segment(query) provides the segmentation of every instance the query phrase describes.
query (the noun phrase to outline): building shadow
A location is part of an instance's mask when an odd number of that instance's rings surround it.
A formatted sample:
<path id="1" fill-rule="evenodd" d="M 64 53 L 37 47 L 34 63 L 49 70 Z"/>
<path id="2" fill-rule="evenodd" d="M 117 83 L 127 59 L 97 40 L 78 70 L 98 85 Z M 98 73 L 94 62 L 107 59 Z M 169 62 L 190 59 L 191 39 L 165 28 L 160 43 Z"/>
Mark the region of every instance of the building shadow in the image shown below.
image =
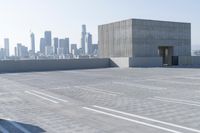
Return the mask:
<path id="1" fill-rule="evenodd" d="M 14 121 L 10 120 L 0 119 L 0 133 L 22 133 L 26 132 L 31 133 L 42 133 L 46 132 L 45 130 L 40 127 L 36 125 L 25 123 Z"/>

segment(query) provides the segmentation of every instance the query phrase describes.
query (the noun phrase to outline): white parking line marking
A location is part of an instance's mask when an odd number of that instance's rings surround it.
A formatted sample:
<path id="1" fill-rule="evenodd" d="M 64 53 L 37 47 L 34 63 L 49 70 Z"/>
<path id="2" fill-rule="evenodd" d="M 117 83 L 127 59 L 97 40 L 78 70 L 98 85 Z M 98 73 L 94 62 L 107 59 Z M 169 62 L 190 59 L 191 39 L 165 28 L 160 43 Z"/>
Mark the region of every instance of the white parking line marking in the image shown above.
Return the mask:
<path id="1" fill-rule="evenodd" d="M 120 111 L 112 109 L 107 108 L 94 105 L 95 108 L 103 109 L 104 110 L 111 111 L 117 113 L 118 113 L 129 116 L 141 119 L 146 120 L 153 122 L 154 122 L 166 125 L 178 128 L 190 131 L 200 133 L 200 130 L 195 129 L 179 125 L 175 124 L 162 121 L 157 120 L 150 118 L 137 115 L 133 114 Z"/>
<path id="2" fill-rule="evenodd" d="M 32 90 L 32 92 L 36 92 L 35 93 L 43 95 L 47 97 L 52 98 L 59 101 L 65 102 L 65 103 L 69 101 L 62 99 L 49 95 L 38 91 Z"/>
<path id="3" fill-rule="evenodd" d="M 115 84 L 125 85 L 130 86 L 141 88 L 145 89 L 156 90 L 166 90 L 167 88 L 160 87 L 145 85 L 137 84 L 133 83 L 132 85 L 132 83 L 118 82 L 112 82 Z"/>
<path id="4" fill-rule="evenodd" d="M 76 88 L 88 91 L 100 93 L 109 95 L 114 96 L 118 96 L 115 94 L 113 94 L 99 90 L 93 89 L 88 89 L 81 86 L 75 86 Z"/>
<path id="5" fill-rule="evenodd" d="M 154 128 L 162 130 L 173 133 L 181 133 L 181 132 L 173 130 L 168 128 L 163 128 L 165 127 L 158 126 L 151 124 L 140 121 L 139 121 L 125 117 L 109 113 L 94 109 L 86 107 L 83 107 L 84 109 L 98 113 L 103 114 L 105 115 L 114 117 L 120 119 L 128 121 L 139 124 Z"/>
<path id="6" fill-rule="evenodd" d="M 0 125 L 0 132 L 5 133 L 9 133 L 7 130 Z"/>
<path id="7" fill-rule="evenodd" d="M 168 102 L 181 104 L 193 106 L 197 106 L 200 107 L 200 102 L 196 102 L 188 100 L 173 99 L 170 98 L 154 97 L 156 98 L 148 98 L 150 99 L 159 101 Z"/>
<path id="8" fill-rule="evenodd" d="M 37 96 L 38 97 L 51 102 L 57 104 L 58 102 L 45 97 L 39 95 L 28 91 L 25 91 L 25 93 L 27 93 L 31 95 Z"/>
<path id="9" fill-rule="evenodd" d="M 32 133 L 29 131 L 19 124 L 11 120 L 7 119 L 10 124 L 11 124 L 20 130 L 24 133 Z"/>

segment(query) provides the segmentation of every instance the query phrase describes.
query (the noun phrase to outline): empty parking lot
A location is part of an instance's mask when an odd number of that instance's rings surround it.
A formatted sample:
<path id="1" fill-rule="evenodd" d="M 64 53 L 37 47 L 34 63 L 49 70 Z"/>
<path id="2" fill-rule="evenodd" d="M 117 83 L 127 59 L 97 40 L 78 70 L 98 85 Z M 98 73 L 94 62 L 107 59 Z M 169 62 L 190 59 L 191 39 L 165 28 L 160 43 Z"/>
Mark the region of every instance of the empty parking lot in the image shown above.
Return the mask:
<path id="1" fill-rule="evenodd" d="M 67 71 L 40 72 L 28 73 L 23 73 L 1 74 L 0 77 L 0 132 L 7 133 L 41 133 L 45 132 L 52 133 L 200 133 L 200 69 L 184 68 L 135 68 L 125 69 L 112 68 L 108 69 L 81 70 Z"/>

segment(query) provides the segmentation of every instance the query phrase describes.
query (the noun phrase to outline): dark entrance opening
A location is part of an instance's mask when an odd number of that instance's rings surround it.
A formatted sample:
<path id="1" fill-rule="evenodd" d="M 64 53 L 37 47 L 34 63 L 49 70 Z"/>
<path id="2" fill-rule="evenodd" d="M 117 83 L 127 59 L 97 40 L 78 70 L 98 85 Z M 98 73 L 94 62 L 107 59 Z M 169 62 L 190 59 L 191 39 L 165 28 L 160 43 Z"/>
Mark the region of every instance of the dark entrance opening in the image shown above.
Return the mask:
<path id="1" fill-rule="evenodd" d="M 162 46 L 158 48 L 159 50 L 159 57 L 160 55 L 163 59 L 163 66 L 172 66 L 172 65 L 177 63 L 173 62 L 176 60 L 173 60 L 173 47 L 166 46 Z"/>

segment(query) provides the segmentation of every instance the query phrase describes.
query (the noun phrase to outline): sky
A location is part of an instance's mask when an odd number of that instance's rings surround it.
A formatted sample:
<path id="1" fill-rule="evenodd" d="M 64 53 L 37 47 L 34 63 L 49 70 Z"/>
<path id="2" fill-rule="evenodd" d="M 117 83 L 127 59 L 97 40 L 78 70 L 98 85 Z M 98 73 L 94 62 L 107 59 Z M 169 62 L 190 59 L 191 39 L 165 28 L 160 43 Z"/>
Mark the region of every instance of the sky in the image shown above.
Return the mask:
<path id="1" fill-rule="evenodd" d="M 136 18 L 146 19 L 161 20 L 184 22 L 190 22 L 192 25 L 192 42 L 193 48 L 200 48 L 200 19 L 199 14 L 200 4 L 200 0 L 0 0 L 0 47 L 3 47 L 3 38 L 10 38 L 11 52 L 13 55 L 14 51 L 14 46 L 18 43 L 22 43 L 30 48 L 30 31 L 35 32 L 36 42 L 36 50 L 39 50 L 39 39 L 45 35 L 43 35 L 45 30 L 52 30 L 52 36 L 61 38 L 70 37 L 70 43 L 80 44 L 81 28 L 82 23 L 87 25 L 87 31 L 93 34 L 93 42 L 97 44 L 98 38 L 98 25 L 108 23 L 125 19 Z"/>

